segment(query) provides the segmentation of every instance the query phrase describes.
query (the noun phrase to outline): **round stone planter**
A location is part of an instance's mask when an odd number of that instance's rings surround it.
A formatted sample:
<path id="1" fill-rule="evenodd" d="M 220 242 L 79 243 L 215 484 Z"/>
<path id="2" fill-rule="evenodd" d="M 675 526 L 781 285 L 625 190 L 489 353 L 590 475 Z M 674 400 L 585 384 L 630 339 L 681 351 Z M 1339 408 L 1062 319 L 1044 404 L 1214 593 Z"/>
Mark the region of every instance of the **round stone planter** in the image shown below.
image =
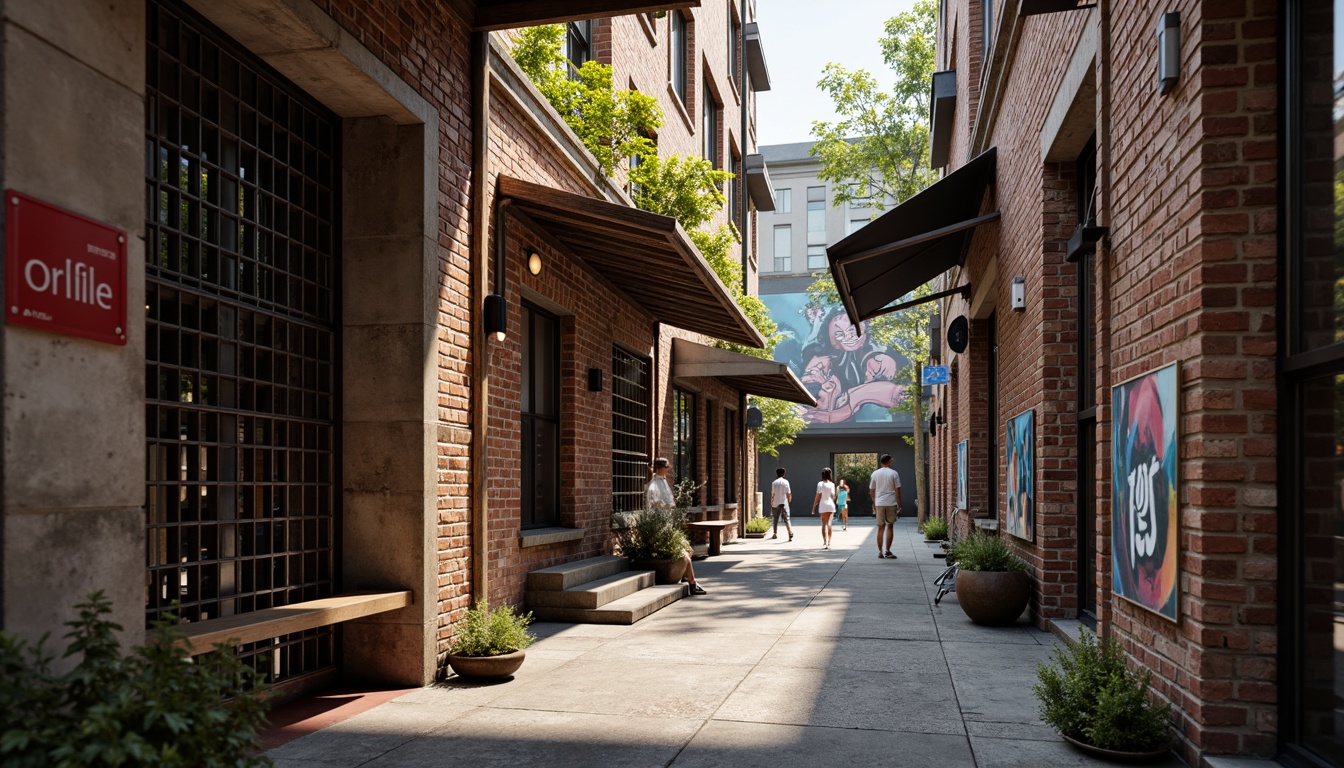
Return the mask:
<path id="1" fill-rule="evenodd" d="M 1001 626 L 1014 623 L 1026 607 L 1031 597 L 1031 579 L 1025 572 L 981 572 L 962 569 L 956 575 L 956 595 L 961 608 L 974 623 L 991 626 Z"/>
<path id="2" fill-rule="evenodd" d="M 631 560 L 630 567 L 634 570 L 651 570 L 655 572 L 655 580 L 657 584 L 674 584 L 680 582 L 685 574 L 686 564 L 684 558 L 648 560 Z"/>
<path id="3" fill-rule="evenodd" d="M 1134 763 L 1154 762 L 1169 754 L 1169 748 L 1140 752 L 1128 752 L 1106 749 L 1088 744 L 1061 733 L 1063 739 L 1076 749 L 1086 754 L 1112 761 Z"/>
<path id="4" fill-rule="evenodd" d="M 476 656 L 448 655 L 448 662 L 453 671 L 459 676 L 475 680 L 496 680 L 509 677 L 520 667 L 525 658 L 525 651 L 521 651 L 494 656 Z"/>
<path id="5" fill-rule="evenodd" d="M 743 534 L 744 538 L 755 539 L 760 539 L 764 538 L 767 532 L 764 531 L 760 532 L 752 532 L 748 531 Z"/>

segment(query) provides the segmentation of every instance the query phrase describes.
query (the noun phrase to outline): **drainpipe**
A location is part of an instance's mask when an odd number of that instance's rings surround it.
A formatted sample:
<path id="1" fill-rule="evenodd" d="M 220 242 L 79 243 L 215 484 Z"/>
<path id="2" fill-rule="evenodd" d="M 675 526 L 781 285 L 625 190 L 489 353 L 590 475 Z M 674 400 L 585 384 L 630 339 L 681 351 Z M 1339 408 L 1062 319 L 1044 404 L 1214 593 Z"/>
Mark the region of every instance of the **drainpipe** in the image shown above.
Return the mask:
<path id="1" fill-rule="evenodd" d="M 488 419 L 489 395 L 488 359 L 490 352 L 482 323 L 484 302 L 489 290 L 486 262 L 489 244 L 488 157 L 489 131 L 489 32 L 477 32 L 472 35 L 472 178 L 471 189 L 472 249 L 471 269 L 472 301 L 471 344 L 472 376 L 471 437 L 470 550 L 472 603 L 488 601 Z"/>
<path id="2" fill-rule="evenodd" d="M 740 233 L 742 240 L 742 291 L 745 296 L 748 289 L 749 259 L 748 217 L 749 213 L 748 198 L 744 169 L 748 150 L 748 111 L 747 68 L 745 60 L 745 33 L 747 6 L 747 0 L 741 0 L 740 7 L 738 38 L 733 44 L 739 45 L 739 54 L 736 58 L 739 69 L 739 86 L 741 121 L 741 141 L 740 158 L 737 169 L 738 175 L 735 186 L 740 190 L 741 198 L 740 208 L 742 228 Z"/>

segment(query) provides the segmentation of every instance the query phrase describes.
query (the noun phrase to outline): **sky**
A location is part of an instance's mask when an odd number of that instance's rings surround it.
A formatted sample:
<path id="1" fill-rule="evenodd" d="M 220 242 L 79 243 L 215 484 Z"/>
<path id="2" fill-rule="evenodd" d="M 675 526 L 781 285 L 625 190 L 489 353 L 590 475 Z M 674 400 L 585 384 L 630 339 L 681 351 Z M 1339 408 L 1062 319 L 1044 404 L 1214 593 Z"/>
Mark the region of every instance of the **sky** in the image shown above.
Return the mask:
<path id="1" fill-rule="evenodd" d="M 878 44 L 886 19 L 911 8 L 914 0 L 756 0 L 756 14 L 772 90 L 758 93 L 757 116 L 757 138 L 760 145 L 812 141 L 811 126 L 814 120 L 833 121 L 837 118 L 830 98 L 816 87 L 827 62 L 836 62 L 849 69 L 868 69 L 884 87 L 890 87 L 895 76 L 883 61 Z"/>

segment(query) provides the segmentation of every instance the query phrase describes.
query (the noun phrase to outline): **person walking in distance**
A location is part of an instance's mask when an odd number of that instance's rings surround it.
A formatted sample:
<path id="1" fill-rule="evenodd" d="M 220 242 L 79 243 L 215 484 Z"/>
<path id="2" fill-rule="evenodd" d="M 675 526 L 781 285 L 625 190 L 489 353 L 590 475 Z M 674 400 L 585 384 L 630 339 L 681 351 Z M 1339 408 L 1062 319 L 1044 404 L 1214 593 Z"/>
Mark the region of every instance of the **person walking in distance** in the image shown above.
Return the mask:
<path id="1" fill-rule="evenodd" d="M 883 454 L 880 459 L 880 467 L 871 475 L 870 490 L 877 518 L 877 544 L 880 558 L 897 559 L 891 551 L 891 545 L 894 535 L 894 526 L 899 517 L 902 506 L 901 499 L 901 483 L 899 475 L 891 466 L 892 458 L 890 454 Z"/>
<path id="2" fill-rule="evenodd" d="M 848 524 L 848 510 L 847 505 L 848 501 L 849 487 L 845 479 L 840 477 L 837 486 L 837 505 L 842 524 L 842 530 L 847 530 Z"/>
<path id="3" fill-rule="evenodd" d="M 824 549 L 829 549 L 832 533 L 832 517 L 837 507 L 837 496 L 836 487 L 831 480 L 833 471 L 829 468 L 824 468 L 821 474 L 821 480 L 818 484 L 816 493 L 812 507 L 814 513 L 820 513 Z"/>
<path id="4" fill-rule="evenodd" d="M 776 471 L 777 478 L 772 482 L 771 491 L 771 504 L 773 519 L 773 528 L 772 539 L 777 538 L 779 522 L 782 516 L 790 541 L 794 538 L 791 526 L 789 511 L 789 506 L 791 502 L 791 487 L 789 481 L 785 478 L 786 470 L 781 466 Z"/>

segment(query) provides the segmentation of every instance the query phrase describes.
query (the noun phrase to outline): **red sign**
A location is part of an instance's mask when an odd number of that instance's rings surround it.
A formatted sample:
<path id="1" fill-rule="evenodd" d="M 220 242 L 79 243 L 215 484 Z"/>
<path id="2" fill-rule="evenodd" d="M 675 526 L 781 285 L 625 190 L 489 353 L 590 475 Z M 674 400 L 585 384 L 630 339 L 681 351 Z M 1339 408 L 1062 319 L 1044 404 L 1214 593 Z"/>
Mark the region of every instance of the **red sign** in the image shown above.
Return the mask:
<path id="1" fill-rule="evenodd" d="M 119 345 L 126 344 L 127 292 L 126 233 L 101 223 L 14 191 L 6 191 L 6 313 L 7 323 Z"/>

